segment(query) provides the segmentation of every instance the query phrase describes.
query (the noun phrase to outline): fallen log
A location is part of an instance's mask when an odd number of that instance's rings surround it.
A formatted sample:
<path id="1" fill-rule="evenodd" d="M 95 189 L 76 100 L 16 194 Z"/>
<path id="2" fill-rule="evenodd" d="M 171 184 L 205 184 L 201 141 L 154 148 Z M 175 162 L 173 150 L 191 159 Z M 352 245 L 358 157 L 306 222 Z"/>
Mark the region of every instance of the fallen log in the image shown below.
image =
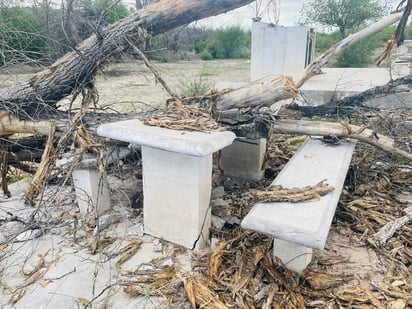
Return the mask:
<path id="1" fill-rule="evenodd" d="M 278 120 L 273 122 L 272 129 L 274 133 L 319 136 L 334 136 L 342 138 L 352 138 L 366 143 L 391 153 L 407 158 L 408 160 L 412 160 L 412 154 L 395 147 L 395 141 L 389 137 L 379 134 L 368 128 L 352 125 L 342 121 L 338 123 L 334 123 L 321 121 L 295 120 Z"/>
<path id="2" fill-rule="evenodd" d="M 405 215 L 401 217 L 389 222 L 384 226 L 376 233 L 370 237 L 368 239 L 369 242 L 375 245 L 380 246 L 384 246 L 387 241 L 390 238 L 395 234 L 395 232 L 405 225 L 412 221 L 412 206 L 411 206 L 404 209 Z"/>
<path id="3" fill-rule="evenodd" d="M 38 121 L 20 120 L 13 116 L 10 112 L 2 111 L 0 114 L 0 136 L 8 136 L 17 133 L 33 134 L 42 135 L 48 135 L 50 131 L 52 123 L 48 121 Z"/>
<path id="4" fill-rule="evenodd" d="M 397 79 L 389 81 L 387 84 L 368 89 L 360 93 L 348 96 L 336 101 L 332 101 L 321 105 L 311 106 L 306 106 L 295 104 L 291 104 L 285 107 L 290 110 L 296 110 L 302 112 L 302 115 L 306 117 L 319 116 L 326 116 L 324 115 L 346 117 L 347 114 L 352 114 L 355 110 L 362 111 L 380 110 L 363 104 L 375 98 L 383 97 L 392 94 L 410 92 L 412 89 L 412 75 L 408 75 Z"/>
<path id="5" fill-rule="evenodd" d="M 267 106 L 279 101 L 296 97 L 298 90 L 295 86 L 292 79 L 290 77 L 282 76 L 269 76 L 247 84 L 247 85 L 236 90 L 231 91 L 216 99 L 216 108 L 219 110 L 229 110 L 235 108 L 247 108 L 263 106 Z"/>
<path id="6" fill-rule="evenodd" d="M 337 55 L 349 47 L 362 40 L 375 34 L 385 28 L 393 24 L 401 19 L 403 15 L 403 11 L 398 13 L 392 14 L 365 28 L 355 33 L 350 35 L 333 46 L 328 50 L 312 62 L 304 71 L 301 75 L 295 82 L 297 87 L 301 87 L 306 81 L 319 72 L 321 68 Z"/>
<path id="7" fill-rule="evenodd" d="M 358 42 L 380 31 L 386 27 L 398 21 L 402 18 L 403 13 L 399 12 L 388 16 L 377 22 L 365 28 L 360 31 L 349 36 L 338 43 L 316 59 L 306 68 L 298 79 L 294 81 L 290 78 L 282 76 L 269 76 L 248 84 L 243 87 L 226 93 L 216 100 L 216 106 L 218 110 L 227 110 L 235 108 L 249 108 L 265 106 L 269 106 L 281 100 L 294 98 L 297 94 L 297 89 L 301 87 L 305 82 L 320 71 L 321 67 L 327 64 L 330 60 L 343 51 Z"/>

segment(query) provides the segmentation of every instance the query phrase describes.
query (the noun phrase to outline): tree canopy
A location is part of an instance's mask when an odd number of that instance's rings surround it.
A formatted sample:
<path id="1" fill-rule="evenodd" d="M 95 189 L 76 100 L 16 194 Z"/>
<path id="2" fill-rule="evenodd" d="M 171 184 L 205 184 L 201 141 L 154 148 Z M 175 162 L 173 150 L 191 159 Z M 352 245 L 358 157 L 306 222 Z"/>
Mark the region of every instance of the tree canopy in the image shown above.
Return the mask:
<path id="1" fill-rule="evenodd" d="M 386 11 L 386 7 L 382 5 L 376 0 L 312 0 L 303 7 L 302 12 L 305 22 L 309 22 L 324 26 L 331 28 L 336 27 L 338 28 L 342 39 L 347 36 L 347 30 L 359 27 L 363 25 L 369 21 L 373 21 L 384 15 Z"/>

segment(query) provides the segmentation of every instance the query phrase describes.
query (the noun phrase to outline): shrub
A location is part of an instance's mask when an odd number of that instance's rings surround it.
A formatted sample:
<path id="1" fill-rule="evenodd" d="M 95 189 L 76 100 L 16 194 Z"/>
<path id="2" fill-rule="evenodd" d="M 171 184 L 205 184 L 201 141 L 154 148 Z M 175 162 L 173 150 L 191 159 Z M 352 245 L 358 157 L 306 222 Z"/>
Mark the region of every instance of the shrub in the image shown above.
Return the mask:
<path id="1" fill-rule="evenodd" d="M 374 40 L 365 40 L 354 45 L 349 48 L 341 53 L 337 58 L 336 65 L 338 67 L 365 67 L 370 63 L 371 57 L 373 53 L 375 44 Z"/>
<path id="2" fill-rule="evenodd" d="M 197 54 L 200 54 L 206 49 L 207 43 L 205 40 L 200 39 L 196 39 L 194 43 L 194 49 Z"/>
<path id="3" fill-rule="evenodd" d="M 43 57 L 45 53 L 46 44 L 47 40 L 42 33 L 42 28 L 39 22 L 26 10 L 19 8 L 2 8 L 0 16 L 0 44 L 2 51 L 0 59 L 0 65 L 3 65 L 11 61 L 21 61 L 27 59 L 37 59 Z"/>
<path id="4" fill-rule="evenodd" d="M 203 52 L 201 52 L 200 57 L 203 60 L 208 61 L 213 59 L 213 57 L 207 50 L 203 50 Z"/>
<path id="5" fill-rule="evenodd" d="M 225 29 L 217 31 L 213 40 L 208 44 L 207 48 L 210 54 L 215 58 L 223 58 L 228 59 L 237 58 L 241 58 L 245 56 L 244 47 L 250 47 L 250 34 L 246 32 L 239 27 L 230 27 Z"/>
<path id="6" fill-rule="evenodd" d="M 104 20 L 106 24 L 110 24 L 128 16 L 129 12 L 125 6 L 121 3 L 119 3 L 115 5 L 113 0 L 97 0 L 95 3 L 95 8 L 97 16 L 99 19 L 101 14 L 105 14 L 104 16 Z"/>
<path id="7" fill-rule="evenodd" d="M 186 97 L 191 97 L 200 96 L 205 94 L 209 91 L 210 87 L 210 83 L 208 79 L 201 76 L 198 77 L 190 80 L 186 79 L 180 80 L 178 86 L 179 90 L 179 94 Z"/>

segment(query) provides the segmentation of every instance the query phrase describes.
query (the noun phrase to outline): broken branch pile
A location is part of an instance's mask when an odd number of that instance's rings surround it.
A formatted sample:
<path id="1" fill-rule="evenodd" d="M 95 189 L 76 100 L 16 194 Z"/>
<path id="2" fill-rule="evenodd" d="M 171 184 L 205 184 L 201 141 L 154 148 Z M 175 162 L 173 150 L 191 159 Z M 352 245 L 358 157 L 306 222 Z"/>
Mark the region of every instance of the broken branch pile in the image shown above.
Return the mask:
<path id="1" fill-rule="evenodd" d="M 326 180 L 324 180 L 314 185 L 306 186 L 302 188 L 283 188 L 281 185 L 271 186 L 265 190 L 260 190 L 252 191 L 251 194 L 260 202 L 286 202 L 295 203 L 307 201 L 310 202 L 319 200 L 323 196 L 329 193 L 334 191 L 334 187 L 331 186 L 326 183 Z"/>

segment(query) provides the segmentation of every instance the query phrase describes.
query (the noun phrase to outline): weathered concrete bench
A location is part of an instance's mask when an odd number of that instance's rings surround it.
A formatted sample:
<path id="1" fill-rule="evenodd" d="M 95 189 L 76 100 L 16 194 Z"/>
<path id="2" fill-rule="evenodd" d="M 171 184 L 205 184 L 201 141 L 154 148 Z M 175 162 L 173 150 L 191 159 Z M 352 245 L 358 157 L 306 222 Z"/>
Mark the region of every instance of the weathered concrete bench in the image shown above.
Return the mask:
<path id="1" fill-rule="evenodd" d="M 274 203 L 256 203 L 241 223 L 242 228 L 251 230 L 274 237 L 273 255 L 281 259 L 289 269 L 302 273 L 311 260 L 313 248 L 318 249 L 324 248 L 336 207 L 339 199 L 355 145 L 353 141 L 343 141 L 338 145 L 332 145 L 326 144 L 319 140 L 309 139 L 304 143 L 278 175 L 271 185 L 281 185 L 285 188 L 303 187 L 316 184 L 325 179 L 329 185 L 334 186 L 334 191 L 323 196 L 318 201 L 295 203 L 278 202 Z"/>
<path id="2" fill-rule="evenodd" d="M 193 249 L 198 249 L 206 246 L 209 236 L 209 229 L 211 225 L 211 211 L 209 206 L 211 192 L 212 158 L 213 153 L 231 144 L 236 136 L 231 132 L 195 132 L 171 130 L 164 128 L 144 125 L 139 120 L 135 119 L 100 125 L 96 131 L 99 135 L 141 146 L 143 167 L 143 187 L 144 229 L 147 234 Z"/>

